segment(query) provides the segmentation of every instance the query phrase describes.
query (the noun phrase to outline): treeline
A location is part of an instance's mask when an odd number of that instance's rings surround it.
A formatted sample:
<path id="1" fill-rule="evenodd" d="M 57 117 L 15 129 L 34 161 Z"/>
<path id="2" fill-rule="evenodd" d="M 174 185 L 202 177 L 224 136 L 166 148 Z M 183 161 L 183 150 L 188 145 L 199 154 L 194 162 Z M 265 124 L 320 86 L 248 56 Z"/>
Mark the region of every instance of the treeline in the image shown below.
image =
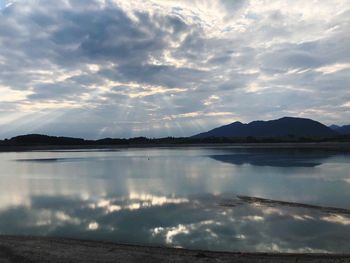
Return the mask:
<path id="1" fill-rule="evenodd" d="M 70 146 L 74 145 L 78 146 L 110 145 L 142 145 L 187 144 L 211 144 L 216 143 L 220 144 L 239 143 L 287 143 L 310 142 L 350 142 L 350 135 L 344 135 L 326 138 L 316 137 L 299 137 L 291 136 L 275 138 L 256 138 L 251 136 L 242 138 L 214 137 L 201 138 L 185 137 L 177 137 L 154 138 L 138 137 L 127 139 L 111 138 L 107 138 L 96 140 L 87 140 L 79 138 L 63 137 L 50 136 L 35 134 L 28 135 L 23 135 L 0 141 L 0 146 Z"/>

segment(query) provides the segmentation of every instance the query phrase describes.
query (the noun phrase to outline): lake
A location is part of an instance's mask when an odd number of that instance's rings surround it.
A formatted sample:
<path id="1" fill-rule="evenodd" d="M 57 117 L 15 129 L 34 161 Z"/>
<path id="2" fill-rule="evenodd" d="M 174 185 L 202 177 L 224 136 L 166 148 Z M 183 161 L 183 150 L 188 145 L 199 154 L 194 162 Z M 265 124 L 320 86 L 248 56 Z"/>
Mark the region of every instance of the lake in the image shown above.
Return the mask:
<path id="1" fill-rule="evenodd" d="M 154 245 L 224 251 L 297 252 L 320 252 L 341 253 L 350 251 L 350 211 L 350 173 L 350 155 L 327 150 L 313 149 L 258 149 L 239 147 L 180 147 L 176 148 L 151 148 L 139 149 L 9 152 L 0 153 L 0 234 L 50 236 L 109 241 L 124 243 Z M 275 201 L 255 201 L 241 196 L 258 197 Z M 321 207 L 343 208 L 342 210 L 325 209 Z M 306 204 L 311 206 L 298 205 L 294 203 Z"/>

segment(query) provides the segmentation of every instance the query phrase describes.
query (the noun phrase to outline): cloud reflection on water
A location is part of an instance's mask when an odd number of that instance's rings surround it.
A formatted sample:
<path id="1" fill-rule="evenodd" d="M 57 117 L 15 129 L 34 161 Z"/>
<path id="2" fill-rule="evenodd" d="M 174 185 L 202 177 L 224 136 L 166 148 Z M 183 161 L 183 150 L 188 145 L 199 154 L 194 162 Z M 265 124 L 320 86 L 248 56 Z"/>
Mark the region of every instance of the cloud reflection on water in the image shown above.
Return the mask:
<path id="1" fill-rule="evenodd" d="M 344 182 L 349 179 L 349 155 L 323 151 L 283 149 L 203 148 L 165 149 L 127 149 L 115 152 L 45 152 L 1 153 L 0 164 L 2 171 L 0 175 L 0 234 L 39 235 L 60 236 L 121 242 L 161 245 L 217 250 L 242 251 L 326 252 L 349 252 L 350 230 L 349 215 L 333 214 L 311 209 L 273 205 L 249 204 L 237 199 L 236 194 L 293 202 L 348 208 L 349 184 Z M 220 204 L 227 199 L 234 203 L 234 207 L 224 207 Z M 44 161 L 14 162 L 18 160 L 65 160 L 61 161 Z"/>
<path id="2" fill-rule="evenodd" d="M 32 198 L 30 206 L 19 206 L 0 211 L 0 234 L 43 235 L 108 240 L 119 242 L 161 245 L 190 248 L 235 251 L 272 251 L 295 252 L 344 252 L 349 251 L 350 237 L 343 234 L 350 232 L 350 216 L 333 214 L 302 208 L 296 208 L 281 206 L 254 205 L 239 201 L 233 195 L 204 195 L 183 197 L 163 196 L 149 195 L 115 196 L 107 196 L 95 199 L 83 199 L 71 197 L 59 197 L 37 196 Z M 220 201 L 229 199 L 235 203 L 235 207 L 226 207 L 220 206 Z M 335 238 L 343 242 L 334 242 Z"/>

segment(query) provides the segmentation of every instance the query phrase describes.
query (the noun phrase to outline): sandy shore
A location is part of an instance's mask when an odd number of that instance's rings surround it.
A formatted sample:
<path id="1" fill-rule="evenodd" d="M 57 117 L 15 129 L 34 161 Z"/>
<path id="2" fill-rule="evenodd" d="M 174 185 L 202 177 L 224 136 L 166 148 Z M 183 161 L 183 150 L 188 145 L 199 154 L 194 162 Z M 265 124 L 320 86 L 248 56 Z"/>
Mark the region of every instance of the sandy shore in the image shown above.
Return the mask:
<path id="1" fill-rule="evenodd" d="M 350 254 L 346 255 L 318 254 L 282 254 L 260 253 L 231 253 L 202 251 L 179 249 L 116 244 L 107 242 L 100 242 L 53 238 L 25 237 L 0 236 L 0 262 L 85 262 L 142 262 L 144 263 L 151 262 L 239 262 L 243 263 L 248 262 L 254 263 L 259 262 L 306 262 L 310 263 L 317 262 L 350 262 Z"/>

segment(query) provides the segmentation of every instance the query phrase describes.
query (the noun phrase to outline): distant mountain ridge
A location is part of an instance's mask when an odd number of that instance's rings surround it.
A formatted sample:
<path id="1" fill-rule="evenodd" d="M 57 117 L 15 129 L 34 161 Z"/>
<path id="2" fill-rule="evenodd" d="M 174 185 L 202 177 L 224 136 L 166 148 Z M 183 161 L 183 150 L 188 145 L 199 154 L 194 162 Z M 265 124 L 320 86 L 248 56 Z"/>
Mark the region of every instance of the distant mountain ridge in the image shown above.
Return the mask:
<path id="1" fill-rule="evenodd" d="M 292 117 L 284 117 L 279 119 L 266 121 L 254 121 L 247 124 L 236 122 L 213 129 L 209 131 L 192 136 L 194 138 L 219 137 L 248 137 L 248 136 L 260 138 L 269 137 L 285 137 L 289 136 L 304 137 L 330 137 L 338 135 L 339 133 L 321 123 L 311 119 Z"/>
<path id="2" fill-rule="evenodd" d="M 328 127 L 335 131 L 339 133 L 340 134 L 347 135 L 345 134 L 350 134 L 350 125 L 339 126 L 337 125 L 332 125 Z"/>
<path id="3" fill-rule="evenodd" d="M 57 136 L 52 136 L 40 134 L 30 134 L 13 137 L 9 139 L 0 140 L 0 151 L 23 149 L 33 149 L 36 147 L 45 147 L 49 149 L 59 149 L 65 147 L 87 147 L 87 148 L 116 146 L 121 145 L 129 146 L 138 145 L 150 145 L 152 146 L 163 145 L 215 143 L 268 143 L 291 142 L 350 142 L 350 134 L 347 130 L 350 125 L 342 126 L 333 125 L 328 127 L 319 122 L 309 119 L 290 117 L 285 117 L 280 119 L 267 121 L 254 121 L 247 124 L 236 122 L 216 128 L 212 130 L 189 137 L 175 137 L 153 138 L 140 137 L 126 138 L 107 138 L 92 140 L 77 138 Z"/>

